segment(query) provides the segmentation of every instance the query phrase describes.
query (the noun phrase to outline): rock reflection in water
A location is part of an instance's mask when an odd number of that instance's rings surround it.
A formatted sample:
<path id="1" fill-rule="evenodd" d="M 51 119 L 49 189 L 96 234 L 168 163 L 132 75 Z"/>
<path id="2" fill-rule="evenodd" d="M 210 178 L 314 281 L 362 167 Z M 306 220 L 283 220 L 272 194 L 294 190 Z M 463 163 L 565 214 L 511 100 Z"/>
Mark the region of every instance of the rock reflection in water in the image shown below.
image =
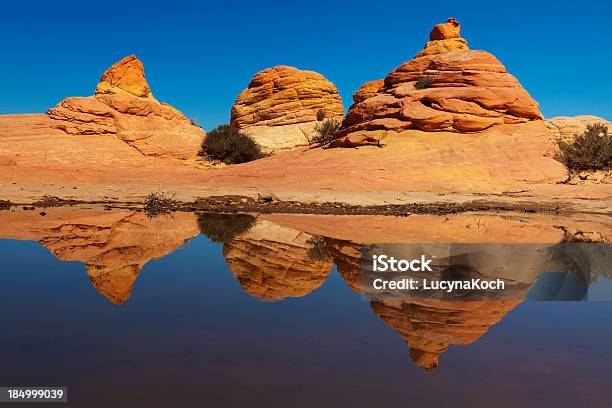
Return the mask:
<path id="1" fill-rule="evenodd" d="M 0 213 L 0 237 L 38 241 L 60 259 L 83 261 L 93 286 L 111 302 L 119 304 L 128 299 L 140 270 L 150 260 L 167 255 L 200 233 L 212 241 L 223 244 L 223 254 L 229 268 L 244 291 L 259 300 L 272 301 L 307 295 L 324 284 L 335 264 L 339 274 L 351 289 L 367 296 L 362 284 L 360 237 L 367 233 L 372 242 L 415 242 L 452 242 L 459 237 L 461 242 L 469 242 L 471 226 L 476 224 L 473 214 L 458 214 L 452 218 L 428 216 L 401 218 L 361 217 L 354 226 L 355 219 L 338 217 L 266 216 L 176 213 L 151 219 L 141 212 L 58 208 L 47 210 L 44 215 L 31 211 L 4 211 Z M 487 214 L 487 230 L 474 231 L 476 242 L 501 242 L 511 236 L 515 243 L 521 235 L 529 243 L 540 237 L 544 248 L 551 248 L 550 254 L 535 253 L 529 256 L 516 252 L 471 254 L 460 244 L 438 245 L 439 257 L 448 259 L 459 265 L 458 269 L 441 271 L 441 278 L 456 274 L 505 279 L 514 288 L 510 299 L 472 300 L 426 297 L 395 300 L 380 299 L 370 301 L 372 312 L 404 339 L 413 362 L 431 372 L 440 365 L 440 357 L 450 346 L 471 344 L 487 333 L 489 329 L 526 298 L 529 289 L 549 262 L 587 264 L 592 271 L 594 257 L 560 247 L 557 243 L 587 236 L 609 243 L 611 226 L 605 223 L 578 223 L 578 229 L 568 237 L 569 228 L 558 228 L 566 219 L 549 220 L 521 215 L 518 219 Z M 388 247 L 385 251 L 412 249 L 413 253 L 397 253 L 398 257 L 411 258 L 428 250 L 419 245 L 412 247 Z M 592 281 L 595 276 L 584 276 L 584 281 Z M 425 236 L 420 231 L 431 231 L 431 237 Z M 385 222 L 389 230 L 380 227 Z"/>
<path id="2" fill-rule="evenodd" d="M 522 300 L 484 300 L 480 301 L 470 300 L 457 300 L 417 298 L 410 301 L 370 301 L 373 312 L 402 337 L 408 346 L 411 360 L 429 372 L 433 371 L 438 367 L 441 353 L 445 352 L 450 345 L 467 345 L 476 341 L 486 333 L 492 325 L 497 323 Z M 363 294 L 363 287 L 361 277 L 361 245 L 335 240 L 328 240 L 328 247 L 338 267 L 338 272 L 353 290 Z M 404 254 L 410 259 L 411 254 Z"/>
<path id="3" fill-rule="evenodd" d="M 0 237 L 7 238 L 36 240 L 60 260 L 85 262 L 86 270 L 95 289 L 113 303 L 120 304 L 129 299 L 133 285 L 142 267 L 150 260 L 160 258 L 172 252 L 199 233 L 195 215 L 190 213 L 177 213 L 150 219 L 144 213 L 129 211 L 115 211 L 111 212 L 100 210 L 59 208 L 45 211 L 44 216 L 34 211 L 2 212 L 1 217 Z"/>
<path id="4" fill-rule="evenodd" d="M 265 220 L 245 219 L 246 215 L 200 216 L 200 226 L 204 235 L 224 238 L 223 253 L 229 268 L 236 277 L 242 289 L 259 300 L 274 301 L 289 297 L 299 297 L 306 296 L 325 282 L 333 266 L 331 260 L 317 253 L 322 241 L 309 234 L 281 226 Z"/>
<path id="5" fill-rule="evenodd" d="M 476 341 L 487 333 L 490 327 L 502 320 L 521 301 L 446 301 L 431 299 L 424 299 L 407 303 L 381 302 L 372 302 L 371 306 L 374 313 L 399 334 L 410 348 L 410 357 L 414 363 L 424 368 L 430 372 L 438 367 L 441 353 L 446 351 L 450 345 L 467 345 Z"/>

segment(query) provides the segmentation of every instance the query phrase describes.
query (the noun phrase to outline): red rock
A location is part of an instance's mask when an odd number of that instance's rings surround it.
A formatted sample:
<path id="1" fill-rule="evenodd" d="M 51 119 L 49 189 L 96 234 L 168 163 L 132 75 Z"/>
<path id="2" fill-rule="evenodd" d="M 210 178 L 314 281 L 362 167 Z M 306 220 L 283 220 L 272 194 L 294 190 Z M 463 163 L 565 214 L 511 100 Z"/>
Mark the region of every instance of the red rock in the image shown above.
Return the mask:
<path id="1" fill-rule="evenodd" d="M 104 93 L 113 92 L 112 87 L 118 88 L 139 97 L 152 97 L 151 92 L 144 76 L 144 68 L 142 62 L 137 59 L 133 54 L 124 58 L 110 67 L 102 76 L 96 89 L 96 93 Z"/>
<path id="2" fill-rule="evenodd" d="M 384 80 L 378 80 L 370 81 L 362 85 L 353 95 L 353 102 L 357 103 L 361 102 L 377 94 L 380 89 L 384 86 Z"/>
<path id="3" fill-rule="evenodd" d="M 152 95 L 144 76 L 143 64 L 134 56 L 129 56 L 114 64 L 103 74 L 94 96 L 66 98 L 47 112 L 50 127 L 58 129 L 73 135 L 105 135 L 118 138 L 143 155 L 166 158 L 185 159 L 195 158 L 200 150 L 202 141 L 205 134 L 202 129 L 194 125 L 181 112 L 166 104 L 159 103 Z"/>
<path id="4" fill-rule="evenodd" d="M 460 24 L 453 18 L 449 18 L 447 22 L 448 23 L 438 24 L 431 30 L 429 40 L 431 41 L 436 40 L 441 40 L 460 37 Z"/>
<path id="5" fill-rule="evenodd" d="M 467 44 L 459 35 L 460 25 L 451 18 L 448 23 L 437 25 L 433 30 L 425 50 L 387 75 L 383 86 L 373 93 L 373 85 L 366 84 L 363 88 L 368 91 L 365 99 L 358 94 L 343 123 L 340 133 L 344 137 L 333 143 L 331 147 L 363 144 L 362 140 L 369 140 L 364 135 L 364 130 L 385 130 L 399 132 L 408 129 L 417 129 L 428 132 L 438 132 L 443 131 L 463 133 L 480 132 L 496 126 L 542 120 L 538 105 L 516 80 L 494 56 L 484 51 L 472 51 L 467 48 Z M 425 84 L 420 86 L 417 82 Z"/>
<path id="6" fill-rule="evenodd" d="M 314 136 L 314 128 L 317 123 L 317 113 L 322 110 L 327 118 L 341 120 L 344 114 L 344 110 L 341 99 L 335 86 L 320 74 L 287 66 L 277 66 L 259 72 L 254 76 L 246 89 L 239 95 L 232 108 L 231 115 L 231 125 L 250 135 L 268 152 L 276 152 L 310 144 L 309 140 Z"/>

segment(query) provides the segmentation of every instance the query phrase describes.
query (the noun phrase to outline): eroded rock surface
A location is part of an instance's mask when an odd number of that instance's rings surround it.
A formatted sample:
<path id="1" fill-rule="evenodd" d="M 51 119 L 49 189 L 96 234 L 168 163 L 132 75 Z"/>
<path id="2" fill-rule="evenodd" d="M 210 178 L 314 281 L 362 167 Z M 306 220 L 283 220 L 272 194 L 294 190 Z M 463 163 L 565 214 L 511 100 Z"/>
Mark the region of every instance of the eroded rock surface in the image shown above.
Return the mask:
<path id="1" fill-rule="evenodd" d="M 612 123 L 600 117 L 589 115 L 580 115 L 575 117 L 564 116 L 554 117 L 546 120 L 546 125 L 551 131 L 556 140 L 560 140 L 566 142 L 572 142 L 577 135 L 581 135 L 586 130 L 588 125 L 601 124 L 607 125 L 610 131 L 612 132 Z"/>
<path id="2" fill-rule="evenodd" d="M 139 97 L 152 97 L 152 95 L 145 77 L 143 64 L 133 54 L 112 65 L 108 70 L 104 72 L 96 89 L 96 94 L 111 93 L 117 93 L 117 88 Z"/>
<path id="3" fill-rule="evenodd" d="M 231 110 L 231 125 L 252 136 L 266 151 L 273 152 L 307 145 L 314 134 L 314 127 L 317 123 L 317 113 L 322 110 L 327 118 L 343 119 L 344 111 L 341 99 L 335 86 L 320 74 L 287 66 L 276 66 L 256 73 L 248 86 L 238 97 Z"/>
<path id="4" fill-rule="evenodd" d="M 379 80 L 370 81 L 362 85 L 353 95 L 353 100 L 356 104 L 362 102 L 367 99 L 376 95 L 381 89 L 384 85 L 384 80 Z"/>
<path id="5" fill-rule="evenodd" d="M 234 238 L 224 244 L 223 252 L 229 268 L 234 274 L 238 280 L 242 289 L 257 299 L 271 301 L 280 300 L 287 297 L 303 297 L 322 285 L 328 277 L 332 267 L 331 259 L 327 259 L 318 256 L 314 236 L 266 221 L 258 221 L 249 231 Z"/>
<path id="6" fill-rule="evenodd" d="M 182 159 L 196 158 L 205 134 L 202 129 L 194 125 L 182 113 L 171 106 L 157 101 L 153 96 L 144 75 L 143 64 L 132 54 L 111 66 L 102 76 L 96 88 L 95 95 L 87 97 L 70 97 L 63 100 L 55 107 L 46 112 L 50 119 L 49 126 L 75 136 L 102 135 L 116 137 L 145 156 Z"/>
<path id="7" fill-rule="evenodd" d="M 331 146 L 349 146 L 365 144 L 377 144 L 386 132 L 400 133 L 411 128 L 429 132 L 449 132 L 466 133 L 479 132 L 497 126 L 542 120 L 538 105 L 519 83 L 493 55 L 484 51 L 469 50 L 466 41 L 460 37 L 460 26 L 456 20 L 450 18 L 448 23 L 436 25 L 430 35 L 430 40 L 422 51 L 387 75 L 383 86 L 373 93 L 376 83 L 366 83 L 362 92 L 357 93 L 354 104 L 350 109 L 340 131 L 342 137 Z"/>

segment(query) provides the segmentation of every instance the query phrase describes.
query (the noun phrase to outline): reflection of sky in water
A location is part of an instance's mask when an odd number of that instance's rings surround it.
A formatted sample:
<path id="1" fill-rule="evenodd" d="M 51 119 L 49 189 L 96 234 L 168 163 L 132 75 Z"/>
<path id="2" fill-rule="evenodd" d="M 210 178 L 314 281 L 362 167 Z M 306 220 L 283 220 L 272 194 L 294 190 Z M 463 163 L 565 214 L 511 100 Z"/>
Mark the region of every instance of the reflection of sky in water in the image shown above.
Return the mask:
<path id="1" fill-rule="evenodd" d="M 68 385 L 72 406 L 132 406 L 137 400 L 145 406 L 193 406 L 206 403 L 212 406 L 331 406 L 371 407 L 394 403 L 421 406 L 537 406 L 552 405 L 609 406 L 612 359 L 612 302 L 527 302 L 519 305 L 477 342 L 466 346 L 452 346 L 441 358 L 439 370 L 429 375 L 411 362 L 404 341 L 375 315 L 368 304 L 334 272 L 324 285 L 306 297 L 273 302 L 260 302 L 243 292 L 225 263 L 220 245 L 212 245 L 201 235 L 169 255 L 145 265 L 136 282 L 130 299 L 123 305 L 113 305 L 93 289 L 81 263 L 59 261 L 36 242 L 0 241 L 2 264 L 0 292 L 0 385 Z M 611 281 L 601 281 L 588 293 L 591 298 L 609 289 Z"/>

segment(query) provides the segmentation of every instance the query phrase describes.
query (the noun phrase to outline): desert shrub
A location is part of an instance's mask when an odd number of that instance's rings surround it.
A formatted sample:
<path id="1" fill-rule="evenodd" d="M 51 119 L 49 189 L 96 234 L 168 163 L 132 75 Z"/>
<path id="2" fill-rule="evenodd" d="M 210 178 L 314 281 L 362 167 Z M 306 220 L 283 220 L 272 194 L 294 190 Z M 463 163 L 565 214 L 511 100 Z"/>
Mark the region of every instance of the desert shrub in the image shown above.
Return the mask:
<path id="1" fill-rule="evenodd" d="M 421 76 L 419 77 L 418 77 L 416 82 L 414 86 L 416 90 L 417 89 L 425 89 L 430 87 L 434 79 L 430 76 Z"/>
<path id="2" fill-rule="evenodd" d="M 608 127 L 604 124 L 593 124 L 588 126 L 584 133 L 576 136 L 572 142 L 559 141 L 560 154 L 556 158 L 563 163 L 572 171 L 597 170 L 607 170 L 612 168 L 612 135 L 608 135 Z"/>
<path id="3" fill-rule="evenodd" d="M 175 195 L 167 193 L 162 191 L 163 192 L 152 192 L 148 194 L 144 201 L 144 212 L 149 218 L 153 218 L 157 216 L 166 214 L 170 213 L 176 209 L 177 205 L 177 201 L 174 199 Z"/>
<path id="4" fill-rule="evenodd" d="M 339 121 L 335 119 L 327 119 L 322 122 L 315 125 L 314 129 L 316 134 L 310 142 L 322 145 L 330 142 L 334 140 L 339 130 L 341 125 Z"/>
<path id="5" fill-rule="evenodd" d="M 321 109 L 317 112 L 316 117 L 317 121 L 321 122 L 322 121 L 326 118 L 326 114 L 325 110 Z"/>
<path id="6" fill-rule="evenodd" d="M 198 218 L 198 223 L 201 233 L 213 242 L 222 243 L 229 241 L 238 235 L 245 233 L 256 223 L 255 217 L 245 214 L 201 214 Z"/>
<path id="7" fill-rule="evenodd" d="M 325 262 L 331 260 L 331 256 L 327 248 L 326 242 L 324 238 L 320 236 L 314 236 L 306 241 L 310 246 L 308 253 L 309 258 L 316 261 Z"/>
<path id="8" fill-rule="evenodd" d="M 203 142 L 200 155 L 210 160 L 216 160 L 231 164 L 244 163 L 261 158 L 265 156 L 260 145 L 249 136 L 228 125 L 221 125 L 209 132 Z"/>

